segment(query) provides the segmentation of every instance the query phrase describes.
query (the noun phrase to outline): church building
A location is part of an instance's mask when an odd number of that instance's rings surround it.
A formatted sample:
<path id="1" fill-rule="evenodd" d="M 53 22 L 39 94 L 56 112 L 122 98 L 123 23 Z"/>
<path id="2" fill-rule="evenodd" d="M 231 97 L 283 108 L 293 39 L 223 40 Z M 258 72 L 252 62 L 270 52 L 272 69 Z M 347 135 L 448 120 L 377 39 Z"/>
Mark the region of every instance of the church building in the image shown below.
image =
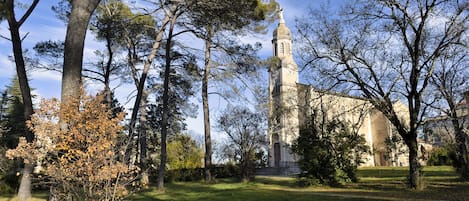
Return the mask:
<path id="1" fill-rule="evenodd" d="M 391 154 L 390 158 L 386 154 L 385 140 L 393 134 L 391 124 L 383 114 L 372 107 L 372 105 L 363 98 L 350 96 L 326 91 L 320 91 L 309 85 L 299 84 L 298 73 L 298 67 L 294 60 L 292 52 L 293 47 L 291 32 L 284 22 L 282 11 L 279 14 L 280 18 L 279 22 L 273 33 L 272 45 L 274 59 L 276 64 L 270 66 L 269 73 L 269 141 L 269 166 L 280 169 L 283 174 L 290 174 L 297 173 L 299 169 L 296 163 L 300 157 L 291 152 L 290 146 L 299 135 L 300 129 L 304 124 L 307 117 L 311 116 L 313 110 L 318 109 L 329 118 L 337 118 L 352 123 L 357 132 L 365 138 L 368 146 L 370 147 L 371 153 L 363 157 L 366 162 L 361 166 L 398 166 L 407 165 L 408 161 L 405 155 Z M 406 106 L 397 102 L 395 107 L 400 107 L 399 111 L 403 111 L 402 116 L 405 116 Z"/>

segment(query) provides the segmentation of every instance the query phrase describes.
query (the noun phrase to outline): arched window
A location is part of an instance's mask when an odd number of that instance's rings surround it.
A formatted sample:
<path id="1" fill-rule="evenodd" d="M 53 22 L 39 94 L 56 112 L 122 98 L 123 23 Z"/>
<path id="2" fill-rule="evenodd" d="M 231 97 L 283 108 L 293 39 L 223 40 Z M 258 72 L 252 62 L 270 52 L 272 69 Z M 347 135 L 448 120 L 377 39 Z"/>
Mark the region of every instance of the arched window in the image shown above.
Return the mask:
<path id="1" fill-rule="evenodd" d="M 274 45 L 274 56 L 278 56 L 278 54 L 277 50 L 278 46 L 276 42 Z"/>
<path id="2" fill-rule="evenodd" d="M 276 133 L 275 132 L 272 136 L 272 142 L 274 143 L 278 143 L 280 139 L 279 140 L 279 135 Z"/>
<path id="3" fill-rule="evenodd" d="M 280 45 L 280 52 L 282 55 L 285 54 L 285 45 L 286 44 L 282 43 Z"/>

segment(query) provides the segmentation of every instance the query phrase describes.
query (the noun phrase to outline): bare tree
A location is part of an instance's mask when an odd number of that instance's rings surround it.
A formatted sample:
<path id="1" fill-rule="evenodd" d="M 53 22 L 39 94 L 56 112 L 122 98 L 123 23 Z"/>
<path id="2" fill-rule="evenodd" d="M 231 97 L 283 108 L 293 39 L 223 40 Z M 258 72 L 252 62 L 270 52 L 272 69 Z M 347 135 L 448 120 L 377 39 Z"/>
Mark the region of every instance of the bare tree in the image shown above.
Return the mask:
<path id="1" fill-rule="evenodd" d="M 461 111 L 460 110 L 458 103 L 466 98 L 468 91 L 467 91 L 469 76 L 468 62 L 469 62 L 468 56 L 467 42 L 465 47 L 459 48 L 451 48 L 451 50 L 443 54 L 437 61 L 436 65 L 439 66 L 435 70 L 431 80 L 432 86 L 435 90 L 437 101 L 432 103 L 430 106 L 446 116 L 449 123 L 448 125 L 447 133 L 451 133 L 449 137 L 454 138 L 457 147 L 458 167 L 462 178 L 467 179 L 469 178 L 469 157 L 467 145 L 468 133 L 464 133 L 464 125 L 467 125 L 469 120 L 467 116 L 468 114 Z"/>
<path id="2" fill-rule="evenodd" d="M 429 82 L 435 68 L 437 59 L 450 47 L 459 43 L 461 38 L 467 31 L 469 2 L 444 0 L 420 0 L 416 1 L 406 0 L 376 0 L 372 1 L 358 0 L 343 8 L 340 15 L 330 15 L 323 11 L 310 11 L 312 21 L 304 20 L 298 25 L 300 36 L 302 52 L 301 56 L 305 61 L 307 66 L 320 65 L 315 67 L 320 73 L 339 86 L 347 88 L 349 92 L 361 95 L 386 116 L 401 136 L 409 149 L 409 188 L 420 189 L 417 135 L 427 108 L 422 103 Z M 403 101 L 406 108 L 398 107 L 395 101 Z"/>
<path id="3" fill-rule="evenodd" d="M 263 151 L 263 148 L 266 142 L 265 132 L 266 128 L 265 122 L 261 114 L 252 112 L 248 108 L 237 106 L 239 107 L 229 108 L 224 111 L 217 121 L 217 127 L 228 136 L 228 140 L 227 149 L 231 148 L 233 151 L 233 160 L 239 163 L 241 173 L 240 177 L 243 181 L 247 181 L 253 178 L 256 159 L 256 154 Z"/>

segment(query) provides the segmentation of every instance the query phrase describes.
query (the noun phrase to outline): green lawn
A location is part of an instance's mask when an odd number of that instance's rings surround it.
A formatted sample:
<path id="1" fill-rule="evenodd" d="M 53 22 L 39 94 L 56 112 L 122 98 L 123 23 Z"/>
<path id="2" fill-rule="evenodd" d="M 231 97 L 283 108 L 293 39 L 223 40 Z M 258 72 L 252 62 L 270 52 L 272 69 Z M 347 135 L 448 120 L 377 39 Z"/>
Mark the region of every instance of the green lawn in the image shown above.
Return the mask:
<path id="1" fill-rule="evenodd" d="M 196 201 L 200 200 L 221 201 L 243 201 L 247 200 L 264 201 L 281 201 L 350 200 L 445 200 L 469 200 L 469 182 L 462 182 L 458 180 L 458 176 L 451 167 L 426 167 L 423 171 L 426 189 L 422 191 L 415 191 L 406 189 L 405 180 L 407 173 L 407 168 L 385 167 L 375 168 L 363 168 L 358 171 L 360 178 L 359 183 L 348 184 L 341 188 L 334 188 L 321 186 L 304 188 L 298 187 L 294 178 L 284 177 L 266 177 L 258 176 L 254 182 L 244 183 L 239 183 L 232 179 L 218 179 L 215 184 L 205 184 L 201 182 L 177 182 L 170 184 L 166 184 L 166 192 L 160 192 L 153 188 L 137 193 L 129 199 L 137 201 Z M 9 201 L 9 198 L 0 196 L 0 201 Z M 44 200 L 45 195 L 39 195 L 44 199 L 36 199 L 37 201 Z"/>
<path id="2" fill-rule="evenodd" d="M 208 185 L 195 182 L 178 183 L 168 184 L 166 192 L 162 193 L 154 189 L 150 189 L 135 196 L 134 196 L 132 200 L 141 201 L 160 200 L 197 201 L 195 200 L 226 201 L 244 201 L 248 200 L 265 201 L 285 201 L 294 200 L 298 201 L 321 200 L 327 201 L 340 200 L 366 200 L 362 198 L 355 198 L 339 197 L 317 194 L 312 194 L 308 189 L 292 187 L 290 183 L 294 183 L 294 180 L 290 178 L 272 177 L 259 177 L 258 181 L 247 183 L 238 183 L 231 180 L 219 180 L 217 184 Z"/>
<path id="3" fill-rule="evenodd" d="M 30 200 L 28 201 L 46 201 L 47 199 L 47 194 L 45 193 L 34 193 L 33 198 Z M 18 199 L 14 198 L 14 196 L 12 195 L 8 196 L 0 195 L 0 201 L 18 201 Z"/>

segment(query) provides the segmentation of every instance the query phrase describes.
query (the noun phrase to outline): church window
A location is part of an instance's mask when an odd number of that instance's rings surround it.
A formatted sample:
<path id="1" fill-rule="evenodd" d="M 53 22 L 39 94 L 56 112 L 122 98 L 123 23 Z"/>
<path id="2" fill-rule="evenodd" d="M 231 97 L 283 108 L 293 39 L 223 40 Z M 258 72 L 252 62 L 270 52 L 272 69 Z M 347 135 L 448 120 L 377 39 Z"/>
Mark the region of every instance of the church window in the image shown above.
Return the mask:
<path id="1" fill-rule="evenodd" d="M 326 105 L 324 105 L 326 104 L 322 102 L 322 99 L 320 105 L 321 112 L 325 119 L 328 119 L 328 109 Z"/>
<path id="2" fill-rule="evenodd" d="M 290 54 L 291 50 L 290 48 L 290 44 L 288 43 L 286 43 L 286 54 Z"/>
<path id="3" fill-rule="evenodd" d="M 274 47 L 275 45 L 274 50 L 274 56 L 278 56 L 278 54 L 277 50 L 278 46 L 276 42 L 275 44 Z"/>
<path id="4" fill-rule="evenodd" d="M 285 47 L 284 43 L 281 43 L 280 46 L 280 53 L 283 54 L 285 53 Z"/>
<path id="5" fill-rule="evenodd" d="M 280 87 L 277 83 L 274 87 L 273 92 L 273 96 L 276 96 L 280 94 Z"/>

